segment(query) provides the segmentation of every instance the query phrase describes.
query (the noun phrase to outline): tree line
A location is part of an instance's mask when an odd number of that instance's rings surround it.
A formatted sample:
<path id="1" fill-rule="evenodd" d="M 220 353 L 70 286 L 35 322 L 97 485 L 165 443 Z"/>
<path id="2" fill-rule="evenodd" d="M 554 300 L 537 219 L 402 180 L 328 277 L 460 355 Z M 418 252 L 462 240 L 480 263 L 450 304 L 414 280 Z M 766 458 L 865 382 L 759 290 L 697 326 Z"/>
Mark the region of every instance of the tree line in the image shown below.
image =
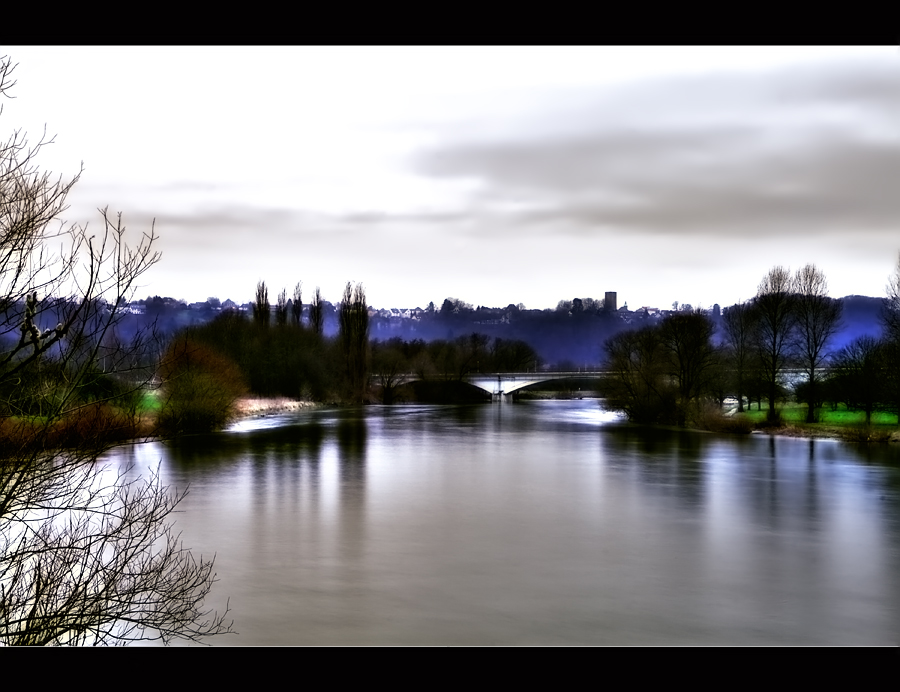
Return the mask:
<path id="1" fill-rule="evenodd" d="M 182 330 L 174 337 L 162 360 L 162 406 L 158 416 L 160 431 L 165 434 L 212 431 L 220 428 L 228 421 L 236 400 L 244 394 L 358 404 L 364 402 L 370 362 L 368 338 L 368 311 L 364 286 L 347 283 L 338 311 L 340 330 L 336 338 L 324 337 L 324 304 L 320 289 L 316 289 L 304 321 L 301 284 L 297 283 L 291 299 L 283 289 L 271 305 L 266 282 L 257 283 L 251 317 L 237 311 L 224 312 L 211 322 Z"/>
<path id="2" fill-rule="evenodd" d="M 333 339 L 323 336 L 322 297 L 318 287 L 304 317 L 300 282 L 289 300 L 285 289 L 280 292 L 274 305 L 270 303 L 267 284 L 259 281 L 250 317 L 238 311 L 225 312 L 211 322 L 179 331 L 161 361 L 163 404 L 158 416 L 159 431 L 165 434 L 212 431 L 221 428 L 227 421 L 234 402 L 243 394 L 354 404 L 375 400 L 390 404 L 396 400 L 405 375 L 413 374 L 423 383 L 461 382 L 464 376 L 472 372 L 536 370 L 541 361 L 534 349 L 522 340 L 493 338 L 475 332 L 449 340 L 370 339 L 370 318 L 363 285 L 347 283 L 337 310 L 339 332 Z M 434 395 L 420 387 L 415 398 Z"/>
<path id="3" fill-rule="evenodd" d="M 654 325 L 623 332 L 605 341 L 604 350 L 611 373 L 609 405 L 624 411 L 631 420 L 648 423 L 697 424 L 708 418 L 711 405 L 718 411 L 727 397 L 735 397 L 739 413 L 754 401 L 768 403 L 767 422 L 772 425 L 780 423 L 778 403 L 791 393 L 807 407 L 807 422 L 818 422 L 820 409 L 827 403 L 834 407 L 840 403 L 865 412 L 868 424 L 873 410 L 880 407 L 900 412 L 900 263 L 890 283 L 882 316 L 883 338 L 863 336 L 836 352 L 829 348 L 841 326 L 842 303 L 828 296 L 825 274 L 811 263 L 793 274 L 782 266 L 773 267 L 762 279 L 753 298 L 724 309 L 718 331 L 707 315 L 700 311 L 673 313 Z M 787 371 L 793 371 L 795 383 L 788 387 Z"/>

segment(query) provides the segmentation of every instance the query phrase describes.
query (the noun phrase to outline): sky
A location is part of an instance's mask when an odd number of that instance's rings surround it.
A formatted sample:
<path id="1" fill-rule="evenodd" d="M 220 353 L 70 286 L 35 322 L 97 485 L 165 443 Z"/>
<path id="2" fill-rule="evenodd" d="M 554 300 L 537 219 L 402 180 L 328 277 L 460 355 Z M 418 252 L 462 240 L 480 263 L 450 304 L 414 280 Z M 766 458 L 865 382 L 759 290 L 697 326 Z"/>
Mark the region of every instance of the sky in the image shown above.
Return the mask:
<path id="1" fill-rule="evenodd" d="M 46 129 L 55 142 L 40 151 L 40 167 L 69 179 L 85 166 L 68 199 L 67 221 L 100 225 L 98 208 L 109 207 L 136 237 L 154 222 L 163 259 L 143 277 L 136 298 L 159 294 L 197 302 L 212 296 L 251 301 L 258 280 L 266 281 L 271 296 L 302 281 L 304 299 L 319 285 L 324 299 L 337 302 L 347 281 L 362 282 L 374 307 L 424 307 L 453 296 L 475 305 L 554 308 L 558 301 L 617 293 L 619 306 L 668 308 L 674 301 L 704 307 L 749 299 L 770 267 L 815 264 L 826 273 L 830 294 L 882 296 L 900 253 L 900 51 L 897 46 L 859 48 L 345 47 L 6 47 L 0 50 L 17 64 L 12 99 L 3 99 L 0 135 L 22 128 L 34 143 Z"/>

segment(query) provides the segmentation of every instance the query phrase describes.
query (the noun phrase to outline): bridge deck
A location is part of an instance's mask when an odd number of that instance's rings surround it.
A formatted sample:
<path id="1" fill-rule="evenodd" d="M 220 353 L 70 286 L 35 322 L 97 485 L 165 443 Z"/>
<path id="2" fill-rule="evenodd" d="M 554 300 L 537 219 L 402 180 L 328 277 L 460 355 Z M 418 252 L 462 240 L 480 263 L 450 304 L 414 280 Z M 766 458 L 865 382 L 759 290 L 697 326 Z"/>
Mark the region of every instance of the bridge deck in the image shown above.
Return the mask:
<path id="1" fill-rule="evenodd" d="M 461 377 L 457 375 L 444 375 L 428 376 L 428 380 L 459 381 L 465 382 L 494 395 L 508 395 L 517 390 L 532 385 L 550 381 L 566 379 L 599 379 L 609 374 L 607 370 L 594 370 L 590 371 L 546 372 L 481 373 L 469 373 Z M 424 379 L 416 373 L 409 373 L 394 378 L 395 384 L 403 384 Z M 377 382 L 379 377 L 373 375 L 373 380 Z"/>

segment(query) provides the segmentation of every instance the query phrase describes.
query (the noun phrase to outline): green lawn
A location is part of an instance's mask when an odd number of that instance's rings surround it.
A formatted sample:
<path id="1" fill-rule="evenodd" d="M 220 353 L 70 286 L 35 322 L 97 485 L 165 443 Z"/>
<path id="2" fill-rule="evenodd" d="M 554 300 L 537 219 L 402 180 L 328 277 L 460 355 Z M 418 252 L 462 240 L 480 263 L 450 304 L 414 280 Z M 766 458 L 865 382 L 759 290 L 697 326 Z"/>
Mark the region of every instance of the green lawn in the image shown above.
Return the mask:
<path id="1" fill-rule="evenodd" d="M 144 413 L 149 412 L 158 412 L 161 407 L 161 402 L 157 391 L 145 390 L 142 394 L 142 398 L 140 404 L 140 412 Z"/>
<path id="2" fill-rule="evenodd" d="M 865 424 L 865 412 L 848 410 L 842 403 L 834 412 L 828 405 L 820 409 L 820 419 L 818 425 L 857 427 Z M 801 404 L 793 403 L 786 403 L 778 408 L 785 423 L 796 425 L 806 424 L 807 407 Z M 897 417 L 895 413 L 881 412 L 873 412 L 871 422 L 873 426 L 887 426 L 893 428 L 897 428 Z M 762 411 L 756 410 L 755 405 L 752 411 L 746 411 L 742 414 L 734 414 L 735 418 L 742 417 L 755 423 L 765 422 L 768 406 L 764 401 Z"/>

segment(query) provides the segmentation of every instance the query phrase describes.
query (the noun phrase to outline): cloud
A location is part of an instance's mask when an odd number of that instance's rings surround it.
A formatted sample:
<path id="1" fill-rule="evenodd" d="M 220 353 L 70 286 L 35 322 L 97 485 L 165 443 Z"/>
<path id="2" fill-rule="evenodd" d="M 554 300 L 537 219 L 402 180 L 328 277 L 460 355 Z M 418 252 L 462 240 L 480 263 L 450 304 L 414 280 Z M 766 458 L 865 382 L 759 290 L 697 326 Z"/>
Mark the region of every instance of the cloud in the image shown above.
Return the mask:
<path id="1" fill-rule="evenodd" d="M 893 230 L 900 215 L 900 195 L 896 194 L 896 181 L 900 179 L 900 141 L 895 124 L 900 121 L 899 63 L 875 63 L 868 61 L 798 67 L 763 73 L 710 74 L 700 77 L 659 79 L 605 90 L 594 98 L 573 95 L 565 118 L 565 99 L 556 102 L 553 112 L 556 125 L 532 134 L 513 133 L 501 139 L 462 138 L 458 134 L 439 145 L 419 152 L 411 163 L 415 172 L 437 179 L 467 178 L 481 183 L 470 200 L 472 214 L 508 221 L 490 226 L 496 233 L 519 233 L 523 224 L 539 224 L 579 236 L 615 227 L 636 233 L 707 237 L 749 232 L 774 239 L 788 232 L 813 237 L 862 229 Z"/>

